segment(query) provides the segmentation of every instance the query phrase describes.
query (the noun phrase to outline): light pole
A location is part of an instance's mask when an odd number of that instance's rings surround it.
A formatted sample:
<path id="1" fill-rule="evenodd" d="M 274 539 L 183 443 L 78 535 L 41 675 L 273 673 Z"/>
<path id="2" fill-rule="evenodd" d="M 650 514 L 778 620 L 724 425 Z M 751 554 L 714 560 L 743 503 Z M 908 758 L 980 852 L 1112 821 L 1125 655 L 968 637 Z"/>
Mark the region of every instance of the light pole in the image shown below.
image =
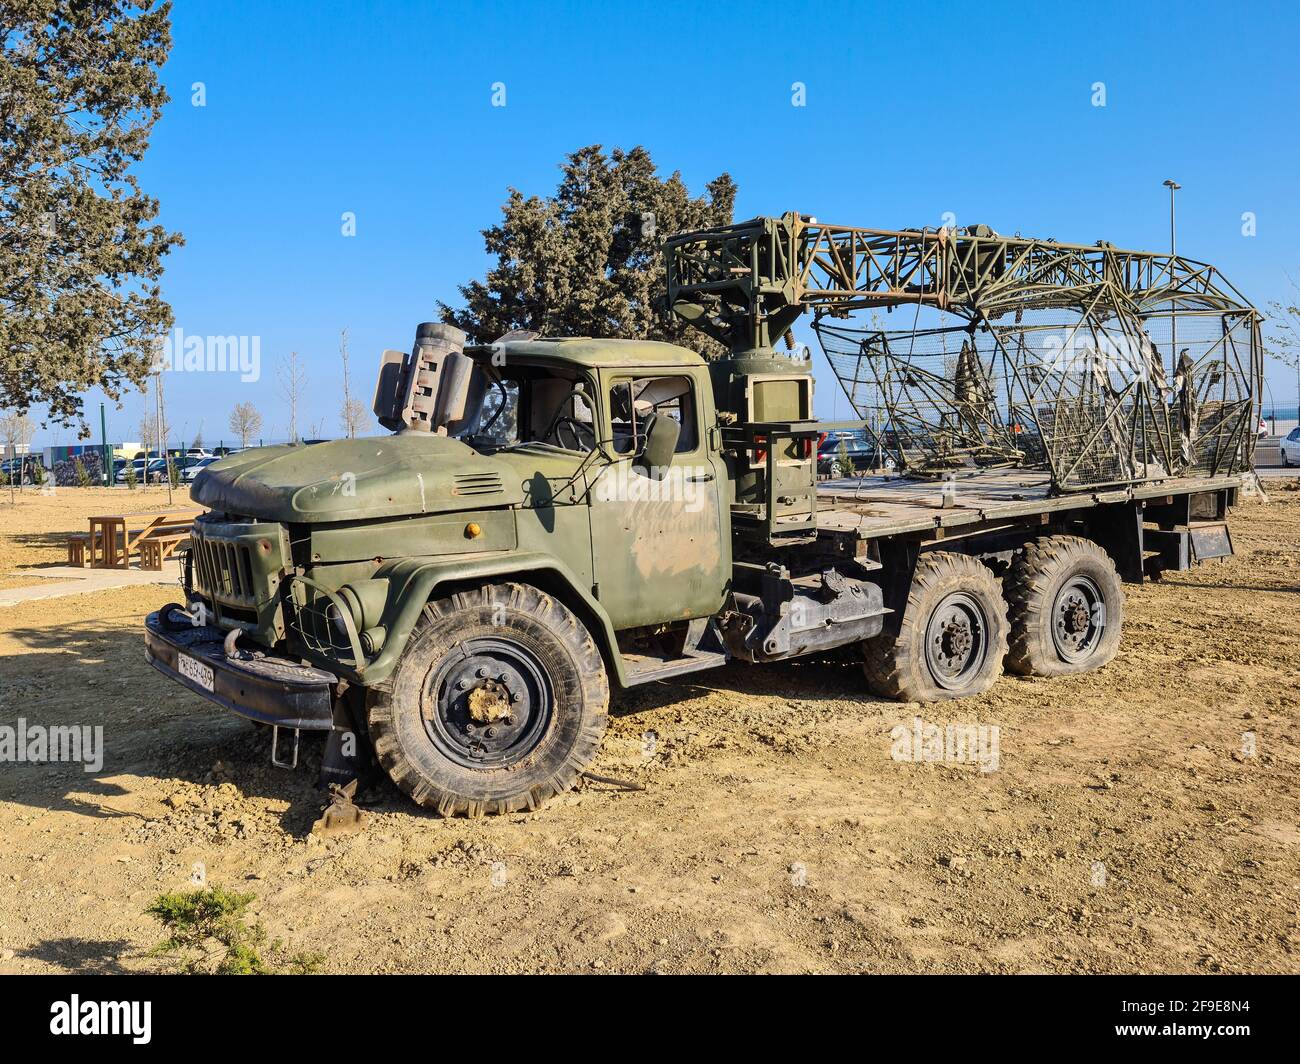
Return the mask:
<path id="1" fill-rule="evenodd" d="M 158 443 L 159 456 L 163 461 L 163 473 L 166 478 L 169 507 L 172 503 L 172 491 L 170 475 L 170 464 L 167 458 L 165 435 L 162 368 L 160 366 L 155 377 L 156 425 L 156 432 Z M 146 455 L 144 471 L 144 476 L 146 488 L 148 484 L 149 461 L 146 447 Z"/>
<path id="2" fill-rule="evenodd" d="M 1175 283 L 1176 235 L 1175 194 L 1182 186 L 1171 179 L 1167 179 L 1162 184 L 1169 189 L 1170 201 L 1170 274 L 1171 289 Z M 1171 302 L 1171 343 L 1172 355 L 1171 370 L 1177 374 L 1179 357 L 1177 347 L 1176 315 L 1177 301 L 1175 297 Z"/>

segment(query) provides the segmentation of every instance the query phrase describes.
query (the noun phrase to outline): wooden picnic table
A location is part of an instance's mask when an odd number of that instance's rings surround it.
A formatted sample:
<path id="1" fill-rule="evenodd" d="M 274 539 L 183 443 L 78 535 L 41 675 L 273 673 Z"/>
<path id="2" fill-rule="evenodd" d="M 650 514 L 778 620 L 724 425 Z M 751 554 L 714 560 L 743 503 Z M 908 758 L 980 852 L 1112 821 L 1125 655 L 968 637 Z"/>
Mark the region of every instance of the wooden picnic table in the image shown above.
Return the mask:
<path id="1" fill-rule="evenodd" d="M 144 541 L 160 530 L 186 523 L 205 511 L 203 507 L 189 505 L 160 511 L 92 516 L 89 520 L 89 535 L 90 567 L 95 568 L 129 568 L 131 553 Z M 128 525 L 145 522 L 133 530 Z"/>

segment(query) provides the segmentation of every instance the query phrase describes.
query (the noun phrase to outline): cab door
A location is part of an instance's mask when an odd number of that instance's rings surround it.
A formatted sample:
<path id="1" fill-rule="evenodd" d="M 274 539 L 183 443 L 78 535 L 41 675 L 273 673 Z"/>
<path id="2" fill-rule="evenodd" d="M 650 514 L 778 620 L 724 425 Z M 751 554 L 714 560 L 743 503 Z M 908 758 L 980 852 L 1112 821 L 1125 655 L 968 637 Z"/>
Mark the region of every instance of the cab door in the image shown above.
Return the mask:
<path id="1" fill-rule="evenodd" d="M 723 513 L 726 468 L 709 438 L 714 426 L 702 424 L 701 412 L 713 408 L 701 391 L 709 387 L 705 374 L 680 368 L 602 374 L 602 431 L 611 461 L 592 477 L 589 498 L 595 594 L 618 629 L 712 615 L 721 607 L 730 573 L 730 544 Z M 640 454 L 650 416 L 673 418 L 681 428 L 672 464 L 665 470 L 649 470 L 641 464 Z"/>

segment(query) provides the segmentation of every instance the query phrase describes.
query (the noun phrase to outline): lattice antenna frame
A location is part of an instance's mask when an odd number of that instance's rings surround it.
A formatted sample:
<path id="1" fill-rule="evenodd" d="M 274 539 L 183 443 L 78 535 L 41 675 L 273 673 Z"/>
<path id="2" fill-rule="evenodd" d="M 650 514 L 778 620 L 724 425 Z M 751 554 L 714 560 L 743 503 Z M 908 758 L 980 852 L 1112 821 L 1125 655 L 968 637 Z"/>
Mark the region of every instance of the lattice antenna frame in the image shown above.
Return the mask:
<path id="1" fill-rule="evenodd" d="M 962 230 L 883 230 L 827 225 L 794 213 L 676 236 L 665 243 L 670 307 L 738 353 L 766 349 L 808 308 L 828 358 L 859 417 L 883 419 L 882 441 L 904 470 L 936 473 L 960 464 L 1009 464 L 1049 470 L 1056 490 L 1065 491 L 1190 475 L 1227 475 L 1251 467 L 1263 363 L 1259 313 L 1212 265 L 1178 256 L 998 235 L 982 225 Z M 909 304 L 946 313 L 959 323 L 947 329 L 869 330 L 839 324 L 855 311 Z M 964 331 L 971 349 L 950 372 L 927 363 L 917 341 L 946 342 Z M 866 408 L 855 401 L 867 380 L 880 391 L 880 408 Z M 1179 349 L 1165 341 L 1177 316 Z"/>

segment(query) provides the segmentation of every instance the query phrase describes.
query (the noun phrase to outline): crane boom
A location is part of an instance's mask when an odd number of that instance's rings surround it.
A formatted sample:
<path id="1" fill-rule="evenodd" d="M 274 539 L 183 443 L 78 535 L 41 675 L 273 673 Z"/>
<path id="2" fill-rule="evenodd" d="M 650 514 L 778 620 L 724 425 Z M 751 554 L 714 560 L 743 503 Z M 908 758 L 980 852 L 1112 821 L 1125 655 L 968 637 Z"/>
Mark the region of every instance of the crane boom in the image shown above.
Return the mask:
<path id="1" fill-rule="evenodd" d="M 1180 311 L 1255 314 L 1252 306 L 1213 266 L 1180 256 L 1120 249 L 1106 243 L 1084 245 L 1002 236 L 981 225 L 957 232 L 951 229 L 886 230 L 825 224 L 807 216 L 791 213 L 776 217 L 761 217 L 737 224 L 675 235 L 664 243 L 669 304 L 675 312 L 738 352 L 770 346 L 805 309 L 838 317 L 855 310 L 923 304 L 973 320 L 995 318 L 1018 309 L 1068 308 L 1088 304 L 1100 295 L 1139 314 L 1176 300 Z"/>
<path id="2" fill-rule="evenodd" d="M 668 302 L 673 312 L 729 347 L 731 362 L 774 358 L 774 346 L 808 310 L 831 365 L 860 417 L 872 422 L 900 468 L 931 473 L 973 461 L 1050 469 L 1057 490 L 1134 482 L 1194 472 L 1217 474 L 1245 469 L 1253 457 L 1255 400 L 1262 378 L 1260 315 L 1214 266 L 1182 256 L 999 235 L 987 227 L 888 230 L 826 224 L 805 215 L 791 213 L 672 236 L 664 243 Z M 910 330 L 859 328 L 830 321 L 864 310 L 890 309 L 915 304 L 918 315 Z M 933 311 L 946 325 L 919 328 L 921 310 Z"/>

